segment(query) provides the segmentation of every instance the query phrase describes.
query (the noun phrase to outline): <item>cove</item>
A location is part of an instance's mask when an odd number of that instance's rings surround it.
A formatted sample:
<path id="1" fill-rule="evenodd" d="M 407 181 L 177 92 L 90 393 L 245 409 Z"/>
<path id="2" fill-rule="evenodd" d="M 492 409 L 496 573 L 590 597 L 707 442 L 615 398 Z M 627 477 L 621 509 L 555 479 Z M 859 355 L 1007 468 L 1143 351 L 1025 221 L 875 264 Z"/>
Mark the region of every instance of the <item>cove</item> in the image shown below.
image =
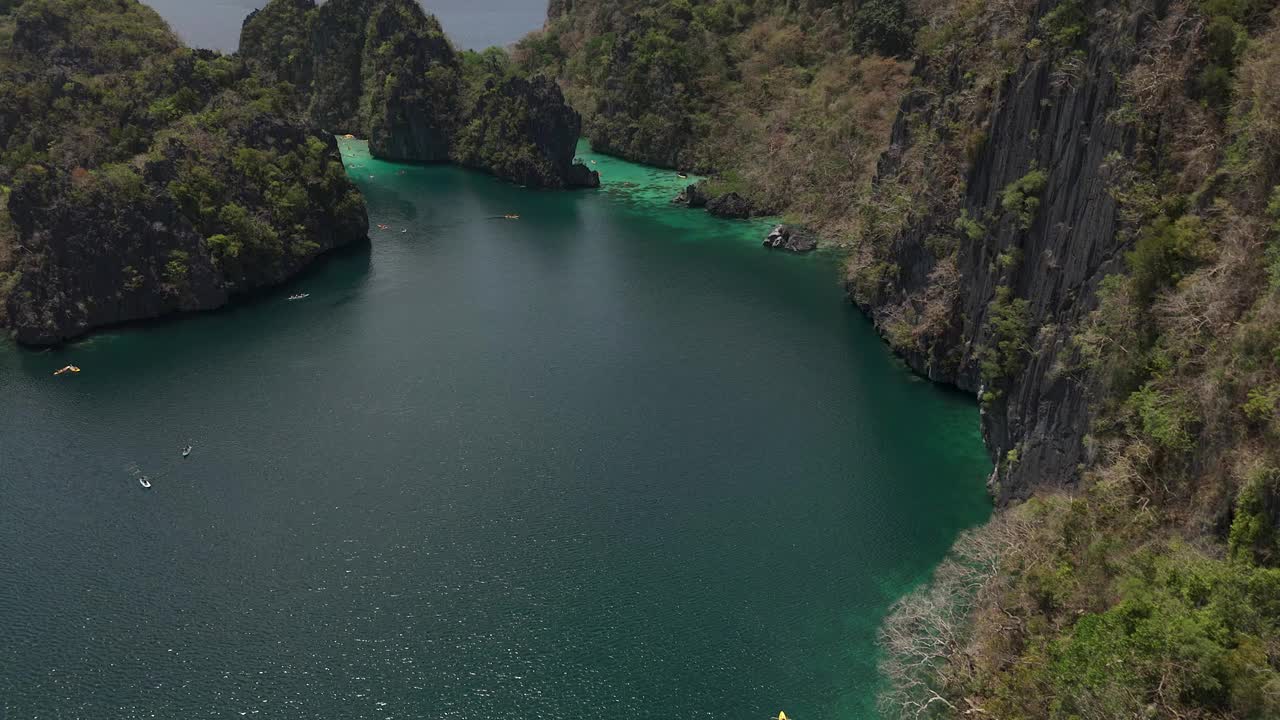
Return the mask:
<path id="1" fill-rule="evenodd" d="M 280 291 L 224 311 L 106 332 L 62 350 L 38 353 L 0 345 L 0 717 L 528 718 L 765 717 L 781 709 L 798 718 L 875 718 L 875 631 L 887 606 L 930 572 L 959 531 L 986 519 L 985 459 L 973 402 L 909 375 L 842 295 L 836 258 L 765 252 L 759 224 L 726 222 L 666 204 L 681 182 L 674 175 L 583 152 L 607 183 L 600 192 L 536 193 L 450 167 L 404 167 L 371 160 L 356 142 L 343 149 L 376 226 L 370 248 L 334 256 Z M 51 371 L 73 361 L 83 373 L 55 378 Z"/>

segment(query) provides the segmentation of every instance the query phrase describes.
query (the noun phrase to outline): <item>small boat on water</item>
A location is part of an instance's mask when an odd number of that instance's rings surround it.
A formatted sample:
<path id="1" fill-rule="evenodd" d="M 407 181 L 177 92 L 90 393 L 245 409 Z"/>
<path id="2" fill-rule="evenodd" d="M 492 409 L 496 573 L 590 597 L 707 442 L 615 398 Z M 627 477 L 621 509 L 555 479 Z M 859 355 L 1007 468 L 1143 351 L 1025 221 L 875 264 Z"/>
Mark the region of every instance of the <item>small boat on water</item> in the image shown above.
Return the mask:
<path id="1" fill-rule="evenodd" d="M 289 301 L 293 301 L 305 299 L 309 297 L 309 293 L 300 293 L 292 295 L 288 298 Z"/>
<path id="2" fill-rule="evenodd" d="M 677 172 L 677 178 L 682 179 L 687 179 L 688 177 L 689 176 L 685 173 L 681 173 Z"/>
<path id="3" fill-rule="evenodd" d="M 68 365 L 58 370 L 53 373 L 55 376 L 60 375 L 67 373 L 78 373 L 82 370 L 78 367 L 73 365 Z"/>
<path id="4" fill-rule="evenodd" d="M 185 458 L 189 456 L 193 449 L 193 446 L 189 444 L 182 452 L 182 457 Z"/>
<path id="5" fill-rule="evenodd" d="M 144 488 L 150 489 L 152 486 L 147 477 L 143 475 L 139 480 L 140 485 Z"/>
<path id="6" fill-rule="evenodd" d="M 518 220 L 521 216 L 517 214 L 507 214 L 502 217 L 508 220 Z"/>

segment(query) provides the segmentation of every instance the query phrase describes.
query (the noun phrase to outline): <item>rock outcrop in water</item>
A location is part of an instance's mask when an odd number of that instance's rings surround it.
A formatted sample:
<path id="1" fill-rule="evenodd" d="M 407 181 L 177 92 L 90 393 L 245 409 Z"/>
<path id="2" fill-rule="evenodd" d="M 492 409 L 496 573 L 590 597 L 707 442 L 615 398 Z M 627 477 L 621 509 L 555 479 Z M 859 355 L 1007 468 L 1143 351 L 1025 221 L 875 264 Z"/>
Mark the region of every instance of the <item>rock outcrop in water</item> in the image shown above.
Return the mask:
<path id="1" fill-rule="evenodd" d="M 232 297 L 286 281 L 328 250 L 366 238 L 367 222 L 363 200 L 346 176 L 334 138 L 287 120 L 279 108 L 287 99 L 263 87 L 237 59 L 183 48 L 156 14 L 136 2 L 108 4 L 26 0 L 0 19 L 15 23 L 7 82 L 0 84 L 0 109 L 0 138 L 0 298 L 3 319 L 20 343 L 52 345 L 106 325 L 222 306 Z"/>
<path id="2" fill-rule="evenodd" d="M 573 161 L 581 129 L 580 117 L 565 101 L 558 85 L 543 78 L 520 78 L 501 52 L 459 53 L 452 48 L 437 20 L 413 0 L 331 0 L 317 7 L 308 0 L 274 0 L 244 20 L 240 53 L 260 71 L 294 84 L 310 119 L 325 130 L 368 137 L 372 154 L 383 159 L 417 162 L 453 162 L 533 187 L 598 187 L 598 175 Z M 269 37 L 287 38 L 284 48 L 261 41 Z M 304 72 L 297 66 L 310 63 L 310 71 Z"/>
<path id="3" fill-rule="evenodd" d="M 599 187 L 599 174 L 574 160 L 580 129 L 580 117 L 565 102 L 559 86 L 552 80 L 543 76 L 527 79 L 513 75 L 502 76 L 496 72 L 487 75 L 472 92 L 475 97 L 456 137 L 452 153 L 453 160 L 463 165 L 489 171 L 499 176 L 533 187 L 559 187 L 568 186 Z"/>
<path id="4" fill-rule="evenodd" d="M 756 214 L 755 209 L 749 201 L 734 191 L 714 197 L 706 202 L 706 211 L 713 216 L 728 219 L 744 219 Z"/>
<path id="5" fill-rule="evenodd" d="M 710 198 L 707 187 L 708 183 L 704 180 L 686 186 L 672 201 L 673 204 L 682 205 L 691 209 L 705 208 Z"/>
<path id="6" fill-rule="evenodd" d="M 814 234 L 804 229 L 784 224 L 779 224 L 772 229 L 763 242 L 764 246 L 773 249 L 779 249 L 797 253 L 811 252 L 818 247 L 818 239 Z"/>

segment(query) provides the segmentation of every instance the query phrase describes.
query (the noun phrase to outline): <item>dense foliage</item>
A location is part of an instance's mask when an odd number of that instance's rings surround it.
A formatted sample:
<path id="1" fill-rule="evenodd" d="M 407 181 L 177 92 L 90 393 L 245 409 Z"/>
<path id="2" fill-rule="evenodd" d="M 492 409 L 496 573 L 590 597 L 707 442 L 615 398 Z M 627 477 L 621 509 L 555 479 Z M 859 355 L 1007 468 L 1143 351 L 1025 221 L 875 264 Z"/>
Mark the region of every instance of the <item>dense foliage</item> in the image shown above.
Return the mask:
<path id="1" fill-rule="evenodd" d="M 547 29 L 523 40 L 516 49 L 517 62 L 559 76 L 568 99 L 584 115 L 584 131 L 595 149 L 646 163 L 716 174 L 715 194 L 739 193 L 761 211 L 784 213 L 825 228 L 830 241 L 846 240 L 859 198 L 864 197 L 909 69 L 895 54 L 907 54 L 912 21 L 902 0 L 770 2 L 765 0 L 578 0 L 554 5 Z"/>
<path id="2" fill-rule="evenodd" d="M 501 51 L 460 54 L 452 48 L 436 18 L 425 13 L 415 0 L 331 0 L 317 7 L 312 0 L 274 0 L 244 21 L 240 52 L 259 73 L 285 81 L 292 87 L 296 105 L 316 124 L 331 131 L 367 137 L 374 156 L 401 161 L 436 162 L 452 161 L 522 183 L 542 187 L 593 184 L 595 177 L 572 163 L 581 122 L 554 83 L 522 76 Z M 281 38 L 281 44 L 264 43 L 265 38 Z"/>
<path id="3" fill-rule="evenodd" d="M 982 714 L 1003 718 L 1280 718 L 1280 443 L 1280 289 L 1269 270 L 1280 245 L 1280 114 L 1280 31 L 1274 2 L 1193 0 L 1157 6 L 1135 1 L 1113 15 L 1095 4 L 1063 0 L 1033 24 L 1029 3 L 1021 16 L 987 4 L 958 2 L 917 37 L 938 58 L 970 58 L 972 83 L 999 87 L 1020 62 L 1053 64 L 1051 77 L 1065 88 L 1087 81 L 1085 66 L 1094 54 L 1115 51 L 1116 28 L 1131 21 L 1143 26 L 1138 57 L 1118 79 L 1123 103 L 1108 119 L 1131 133 L 1133 150 L 1106 158 L 1119 217 L 1119 255 L 1080 321 L 1064 327 L 1027 328 L 1025 300 L 1001 285 L 986 312 L 981 372 L 994 389 L 1032 363 L 1054 362 L 1050 375 L 1090 389 L 1087 451 L 1071 492 L 1042 492 L 961 541 L 933 584 L 902 601 L 886 627 L 887 711 L 907 718 Z M 909 161 L 874 189 L 856 274 L 875 292 L 900 251 L 901 238 L 930 217 L 958 216 L 950 242 L 937 244 L 939 267 L 957 263 L 959 248 L 979 246 L 998 229 L 1014 239 L 1052 231 L 1043 221 L 1047 177 L 1035 166 L 997 192 L 998 203 L 984 218 L 959 212 L 960 195 L 946 193 L 947 183 L 963 183 L 976 146 L 963 132 L 938 133 L 937 116 L 919 115 L 915 140 L 898 151 Z M 889 338 L 910 352 L 941 341 L 959 304 L 954 294 L 910 297 L 903 304 L 937 302 L 939 322 L 932 327 L 904 314 L 903 329 Z M 1008 477 L 1024 457 L 1017 444 L 1001 459 L 997 477 Z M 979 43 L 1003 22 L 1017 43 Z M 1000 96 L 985 94 L 976 117 Z M 1006 253 L 990 261 L 997 279 Z"/>
<path id="4" fill-rule="evenodd" d="M 885 626 L 886 713 L 900 717 L 1097 718 L 1280 718 L 1280 183 L 1280 23 L 1273 0 L 1125 0 L 912 0 L 906 3 L 719 0 L 562 0 L 553 3 L 548 27 L 519 44 L 517 61 L 558 75 L 597 149 L 656 164 L 709 171 L 712 194 L 734 193 L 816 224 L 849 249 L 849 287 L 895 348 L 920 370 L 982 393 L 984 430 L 998 459 L 992 490 L 1016 478 L 1033 497 L 962 537 L 934 580 L 900 603 Z M 914 55 L 913 78 L 892 58 Z M 1057 475 L 1027 477 L 1028 468 L 1054 468 Z M 1089 155 L 1099 146 L 1117 149 L 1106 159 Z"/>
<path id="5" fill-rule="evenodd" d="M 289 93 L 259 81 L 235 58 L 183 48 L 155 12 L 132 0 L 108 3 L 85 0 L 25 0 L 12 5 L 0 20 L 0 184 L 7 202 L 0 233 L 1 289 L 8 290 L 7 313 L 20 338 L 43 341 L 78 333 L 97 322 L 218 303 L 217 297 L 278 281 L 342 237 L 363 235 L 363 201 L 346 176 L 332 139 L 284 121 Z M 123 229 L 163 217 L 168 228 L 155 248 L 144 248 Z M 79 243 L 120 263 L 72 257 Z M 115 218 L 104 226 L 89 218 Z"/>
<path id="6" fill-rule="evenodd" d="M 461 104 L 468 109 L 457 132 L 451 158 L 462 165 L 490 170 L 499 176 L 532 186 L 555 186 L 557 178 L 564 177 L 572 184 L 591 184 L 590 170 L 579 164 L 564 168 L 563 159 L 574 157 L 581 124 L 576 113 L 538 111 L 564 105 L 563 95 L 553 80 L 541 75 L 526 79 L 504 51 L 492 48 L 482 53 L 467 51 L 463 57 L 466 94 Z"/>

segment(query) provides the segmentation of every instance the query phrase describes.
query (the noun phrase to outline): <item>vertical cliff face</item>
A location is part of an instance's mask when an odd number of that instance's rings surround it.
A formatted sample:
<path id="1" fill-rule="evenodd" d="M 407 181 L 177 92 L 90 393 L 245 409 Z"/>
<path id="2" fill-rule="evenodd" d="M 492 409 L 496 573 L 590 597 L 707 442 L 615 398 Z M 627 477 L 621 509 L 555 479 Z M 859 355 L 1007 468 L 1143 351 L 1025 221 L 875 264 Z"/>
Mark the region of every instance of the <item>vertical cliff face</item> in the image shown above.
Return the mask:
<path id="1" fill-rule="evenodd" d="M 241 157 L 262 165 L 248 169 L 226 157 L 206 157 L 177 141 L 169 141 L 138 175 L 123 171 L 69 174 L 57 167 L 37 165 L 22 170 L 7 202 L 17 243 L 23 247 L 12 267 L 13 281 L 7 300 L 7 318 L 19 343 L 49 346 L 84 334 L 94 328 L 188 311 L 218 309 L 234 296 L 277 285 L 294 276 L 324 252 L 365 239 L 369 225 L 363 202 L 342 171 L 335 140 L 272 118 L 263 118 L 232 132 Z M 284 171 L 306 176 L 286 192 L 277 184 Z M 277 193 L 288 193 L 290 208 L 280 207 Z"/>
<path id="2" fill-rule="evenodd" d="M 280 32 L 290 32 L 299 25 L 310 28 L 310 41 L 296 52 L 311 52 L 314 82 L 296 84 L 309 95 L 309 114 L 314 123 L 331 132 L 359 134 L 369 138 L 372 152 L 389 159 L 429 162 L 447 161 L 460 87 L 460 71 L 457 58 L 435 18 L 425 14 L 415 0 L 330 0 L 305 17 L 246 18 L 242 37 L 265 33 L 264 21 L 281 21 Z M 280 60 L 274 54 L 259 52 L 242 42 L 241 52 L 263 68 L 277 67 Z"/>
<path id="3" fill-rule="evenodd" d="M 998 496 L 1025 495 L 1034 483 L 1074 482 L 1085 456 L 1082 443 L 1090 416 L 1085 384 L 1066 369 L 1072 365 L 1071 329 L 1096 305 L 1096 291 L 1103 276 L 1124 270 L 1117 208 L 1107 167 L 1108 157 L 1132 150 L 1133 131 L 1111 120 L 1124 102 L 1117 83 L 1137 59 L 1134 48 L 1144 25 L 1144 18 L 1103 13 L 1095 21 L 1112 24 L 1091 34 L 1083 58 L 1059 55 L 1026 60 L 1006 85 L 1005 99 L 992 122 L 989 143 L 974 161 L 963 211 L 974 217 L 994 217 L 993 236 L 963 248 L 959 271 L 970 289 L 961 315 L 980 323 L 976 343 L 990 347 L 997 342 L 989 313 L 1000 286 L 1028 302 L 1029 355 L 1024 368 L 982 415 L 987 444 L 1002 457 L 1013 451 L 1018 461 L 999 464 Z M 1037 209 L 1027 210 L 1030 186 L 1019 189 L 1018 182 L 1042 169 Z M 1057 4 L 1041 0 L 1035 15 L 1037 22 Z M 1023 208 L 1012 208 L 1016 193 L 1024 193 Z M 1016 253 L 1015 261 L 1007 265 L 999 260 L 1004 253 Z M 1026 213 L 1033 215 L 1029 228 L 1024 220 Z"/>
<path id="4" fill-rule="evenodd" d="M 314 0 L 286 0 L 267 4 L 263 8 L 252 11 L 245 21 L 239 43 L 239 50 L 244 56 L 258 59 L 263 68 L 269 68 L 276 79 L 298 86 L 307 86 L 311 83 L 313 69 L 311 45 L 313 12 L 316 7 Z"/>
<path id="5" fill-rule="evenodd" d="M 472 102 L 453 152 L 454 159 L 462 165 L 491 171 L 500 176 L 533 187 L 560 187 L 571 185 L 594 187 L 599 184 L 598 175 L 573 159 L 582 124 L 579 115 L 565 104 L 560 88 L 553 80 L 539 75 L 530 80 L 521 77 L 493 75 L 485 79 Z"/>
<path id="6" fill-rule="evenodd" d="M 400 161 L 442 162 L 448 160 L 456 124 L 461 88 L 460 63 L 436 19 L 423 14 L 414 1 L 411 8 L 403 4 L 379 3 L 372 8 L 363 53 L 361 74 L 366 83 L 370 150 L 380 157 Z"/>
<path id="7" fill-rule="evenodd" d="M 335 0 L 323 5 L 309 16 L 311 30 L 308 43 L 302 49 L 311 53 L 311 84 L 298 86 L 306 89 L 309 98 L 308 111 L 311 120 L 327 131 L 344 134 L 362 132 L 368 123 L 367 107 L 360 107 L 364 91 L 362 69 L 368 11 L 372 3 L 366 0 Z M 255 27 L 272 18 L 264 13 L 276 3 L 268 3 L 262 14 L 247 17 L 241 36 L 257 32 L 279 34 L 300 20 L 284 17 L 279 18 L 291 25 L 269 26 L 257 31 Z M 242 40 L 241 52 L 248 60 L 261 67 L 272 69 L 274 58 L 269 55 L 253 55 Z"/>
<path id="8" fill-rule="evenodd" d="M 1087 387 L 1073 372 L 1072 328 L 1094 307 L 1100 279 L 1123 268 L 1116 201 L 1112 196 L 1108 159 L 1132 149 L 1133 132 L 1112 119 L 1125 103 L 1117 81 L 1136 63 L 1135 47 L 1148 17 L 1141 12 L 1128 15 L 1086 3 L 1078 13 L 1095 27 L 1046 40 L 1046 17 L 1060 5 L 1056 0 L 1040 0 L 1030 10 L 1031 23 L 1018 43 L 1029 48 L 1007 64 L 1003 80 L 993 84 L 969 128 L 961 127 L 962 111 L 936 102 L 937 93 L 973 93 L 972 80 L 958 67 L 921 62 L 917 90 L 906 98 L 878 171 L 877 188 L 881 193 L 914 171 L 914 145 L 951 146 L 950 165 L 961 190 L 905 221 L 855 273 L 850 290 L 917 371 L 977 394 L 983 402 L 983 431 L 998 466 L 992 489 L 1001 500 L 1028 494 L 1035 483 L 1073 483 L 1086 456 L 1082 441 L 1089 421 Z"/>
<path id="9" fill-rule="evenodd" d="M 95 327 L 224 305 L 229 296 L 198 232 L 171 199 L 143 193 L 123 201 L 103 193 L 76 193 L 66 176 L 53 175 L 43 168 L 32 168 L 11 194 L 10 208 L 24 251 L 15 271 L 20 274 L 7 307 L 17 341 L 33 345 L 49 345 L 82 334 Z"/>

